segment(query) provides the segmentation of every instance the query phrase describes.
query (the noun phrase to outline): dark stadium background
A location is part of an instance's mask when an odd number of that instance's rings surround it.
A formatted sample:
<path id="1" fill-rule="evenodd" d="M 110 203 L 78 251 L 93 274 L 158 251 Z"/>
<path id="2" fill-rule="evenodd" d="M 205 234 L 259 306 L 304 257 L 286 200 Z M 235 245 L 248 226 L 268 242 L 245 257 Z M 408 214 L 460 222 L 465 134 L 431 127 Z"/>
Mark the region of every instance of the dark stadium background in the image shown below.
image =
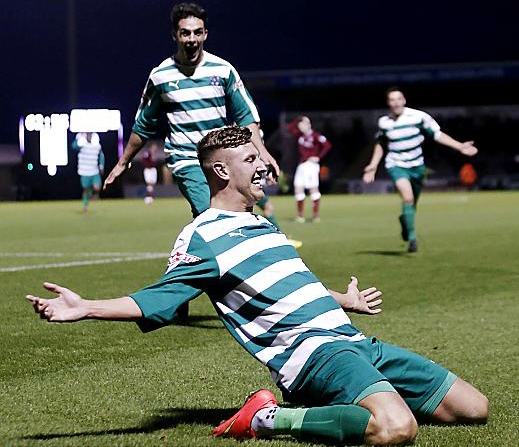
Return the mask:
<path id="1" fill-rule="evenodd" d="M 517 33 L 519 2 L 498 0 L 491 3 L 477 4 L 468 1 L 402 2 L 367 1 L 351 2 L 336 0 L 325 2 L 286 0 L 204 0 L 199 2 L 209 11 L 209 35 L 205 49 L 230 61 L 242 75 L 260 108 L 266 132 L 274 131 L 280 111 L 303 110 L 341 110 L 384 107 L 383 92 L 388 85 L 376 76 L 388 70 L 404 85 L 414 106 L 449 106 L 493 104 L 519 104 L 519 39 Z M 0 37 L 3 59 L 0 71 L 0 144 L 18 144 L 18 117 L 28 113 L 66 112 L 72 108 L 115 108 L 121 110 L 126 136 L 133 121 L 139 98 L 150 69 L 174 51 L 175 46 L 170 37 L 169 10 L 175 1 L 157 0 L 20 0 L 16 2 L 3 2 L 0 17 Z M 294 87 L 294 76 L 305 73 L 305 81 Z"/>

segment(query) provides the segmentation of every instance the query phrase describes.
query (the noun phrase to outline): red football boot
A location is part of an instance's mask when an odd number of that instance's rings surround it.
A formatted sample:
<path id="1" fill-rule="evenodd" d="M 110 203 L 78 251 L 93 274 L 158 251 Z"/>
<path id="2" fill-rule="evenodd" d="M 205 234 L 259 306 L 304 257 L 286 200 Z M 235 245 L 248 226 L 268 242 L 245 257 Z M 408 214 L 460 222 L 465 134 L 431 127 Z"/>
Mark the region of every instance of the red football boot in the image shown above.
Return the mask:
<path id="1" fill-rule="evenodd" d="M 251 427 L 251 423 L 254 416 L 259 410 L 279 405 L 273 393 L 266 389 L 262 389 L 250 395 L 239 411 L 230 418 L 222 423 L 211 432 L 215 436 L 219 436 L 230 437 L 238 439 L 246 439 L 256 437 L 256 433 Z"/>

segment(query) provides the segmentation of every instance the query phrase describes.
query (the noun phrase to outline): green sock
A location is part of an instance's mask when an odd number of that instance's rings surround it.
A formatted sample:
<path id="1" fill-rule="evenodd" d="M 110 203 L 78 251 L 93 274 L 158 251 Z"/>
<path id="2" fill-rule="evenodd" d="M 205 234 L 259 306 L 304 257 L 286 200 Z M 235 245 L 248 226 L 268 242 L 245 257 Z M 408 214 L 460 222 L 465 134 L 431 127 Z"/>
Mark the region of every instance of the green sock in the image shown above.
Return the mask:
<path id="1" fill-rule="evenodd" d="M 402 203 L 402 213 L 404 222 L 407 229 L 408 235 L 408 240 L 416 240 L 415 223 L 415 208 L 413 204 Z"/>
<path id="2" fill-rule="evenodd" d="M 266 215 L 265 218 L 271 223 L 279 230 L 280 230 L 280 227 L 278 222 L 274 215 L 267 217 Z"/>
<path id="3" fill-rule="evenodd" d="M 85 209 L 86 210 L 88 208 L 89 200 L 91 196 L 91 195 L 90 191 L 87 191 L 83 193 L 82 196 L 83 209 Z"/>
<path id="4" fill-rule="evenodd" d="M 371 414 L 368 410 L 356 405 L 337 405 L 334 406 L 292 409 L 280 408 L 277 413 L 274 420 L 274 433 L 289 433 L 295 436 L 313 439 L 330 440 L 336 442 L 352 441 L 357 442 L 363 442 L 365 430 L 367 426 Z"/>

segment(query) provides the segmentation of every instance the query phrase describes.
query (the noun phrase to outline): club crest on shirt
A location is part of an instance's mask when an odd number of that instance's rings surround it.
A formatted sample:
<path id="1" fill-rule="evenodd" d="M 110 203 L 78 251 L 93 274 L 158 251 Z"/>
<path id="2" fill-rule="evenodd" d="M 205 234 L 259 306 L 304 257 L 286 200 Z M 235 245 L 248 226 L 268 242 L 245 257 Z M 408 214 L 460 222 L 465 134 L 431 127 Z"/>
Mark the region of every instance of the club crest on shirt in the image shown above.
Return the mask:
<path id="1" fill-rule="evenodd" d="M 166 271 L 169 271 L 175 267 L 182 262 L 189 263 L 194 263 L 201 260 L 201 258 L 197 256 L 177 251 L 177 252 L 174 253 L 169 257 Z"/>
<path id="2" fill-rule="evenodd" d="M 220 77 L 218 76 L 211 76 L 210 79 L 210 84 L 213 86 L 220 86 Z"/>

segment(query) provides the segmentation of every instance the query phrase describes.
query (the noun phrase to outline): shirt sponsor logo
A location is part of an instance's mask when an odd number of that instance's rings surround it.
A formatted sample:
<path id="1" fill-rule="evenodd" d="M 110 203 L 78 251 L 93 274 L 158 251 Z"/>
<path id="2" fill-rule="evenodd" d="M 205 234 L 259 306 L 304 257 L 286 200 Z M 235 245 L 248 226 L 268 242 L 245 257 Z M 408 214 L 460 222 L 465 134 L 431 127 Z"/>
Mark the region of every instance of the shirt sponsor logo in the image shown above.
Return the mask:
<path id="1" fill-rule="evenodd" d="M 170 256 L 168 260 L 167 271 L 169 271 L 175 267 L 181 262 L 190 263 L 194 263 L 200 261 L 201 259 L 200 257 L 186 253 L 178 252 L 179 251 L 176 252 Z"/>

